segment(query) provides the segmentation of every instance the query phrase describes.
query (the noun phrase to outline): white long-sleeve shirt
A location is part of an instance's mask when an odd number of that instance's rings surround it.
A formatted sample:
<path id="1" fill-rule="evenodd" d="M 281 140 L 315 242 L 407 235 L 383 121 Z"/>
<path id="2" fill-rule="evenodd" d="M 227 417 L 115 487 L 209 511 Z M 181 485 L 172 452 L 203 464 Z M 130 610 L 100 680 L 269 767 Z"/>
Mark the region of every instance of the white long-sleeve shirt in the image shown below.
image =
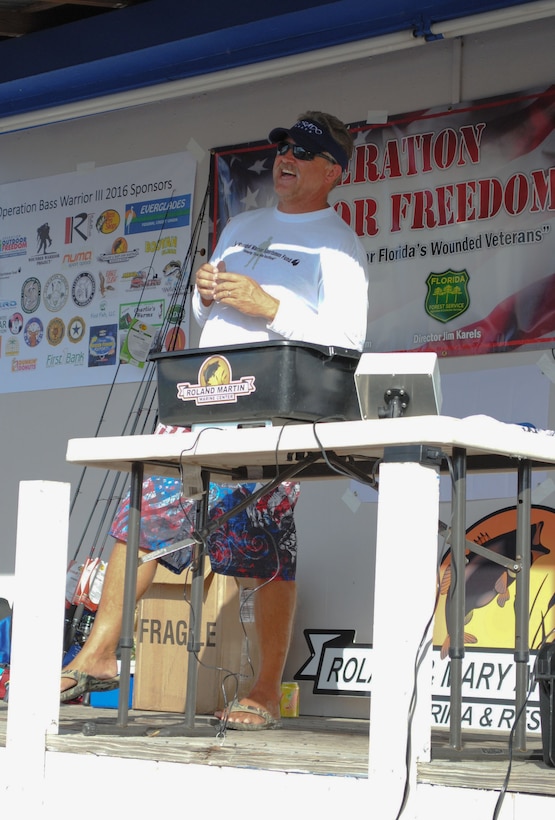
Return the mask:
<path id="1" fill-rule="evenodd" d="M 248 316 L 227 305 L 217 302 L 204 306 L 196 289 L 193 298 L 193 312 L 202 330 L 199 346 L 206 347 L 284 339 L 358 350 L 362 350 L 366 334 L 368 303 L 368 277 L 366 252 L 358 238 L 332 207 L 302 214 L 286 214 L 272 207 L 243 213 L 231 219 L 222 232 L 211 260 L 215 266 L 222 260 L 228 272 L 246 274 L 257 281 L 264 290 L 279 300 L 280 304 L 274 320 L 270 323 L 260 317 Z"/>

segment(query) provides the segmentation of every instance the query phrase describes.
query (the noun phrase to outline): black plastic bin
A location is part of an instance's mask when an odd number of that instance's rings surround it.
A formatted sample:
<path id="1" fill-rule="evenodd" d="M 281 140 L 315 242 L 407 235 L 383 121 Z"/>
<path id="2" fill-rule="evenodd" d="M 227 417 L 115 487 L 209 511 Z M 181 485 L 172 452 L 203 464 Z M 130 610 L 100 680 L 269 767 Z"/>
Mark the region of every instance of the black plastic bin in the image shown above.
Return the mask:
<path id="1" fill-rule="evenodd" d="M 238 423 L 251 424 L 264 423 L 309 422 L 321 419 L 353 420 L 361 418 L 354 380 L 354 374 L 361 354 L 357 351 L 290 341 L 273 341 L 266 343 L 191 349 L 183 351 L 152 353 L 149 358 L 155 362 L 157 371 L 159 416 L 161 423 L 184 426 L 199 424 Z"/>
<path id="2" fill-rule="evenodd" d="M 535 677 L 539 685 L 541 728 L 543 755 L 543 759 L 546 765 L 555 767 L 555 643 L 548 643 L 543 646 L 538 653 Z"/>

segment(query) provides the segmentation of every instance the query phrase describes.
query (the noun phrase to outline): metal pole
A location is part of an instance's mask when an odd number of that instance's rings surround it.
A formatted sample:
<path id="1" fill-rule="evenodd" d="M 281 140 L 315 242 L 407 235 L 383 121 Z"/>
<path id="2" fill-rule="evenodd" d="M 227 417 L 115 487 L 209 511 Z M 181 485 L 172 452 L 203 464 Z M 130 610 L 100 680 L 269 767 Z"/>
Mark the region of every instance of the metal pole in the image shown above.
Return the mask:
<path id="1" fill-rule="evenodd" d="M 462 734 L 461 730 L 462 712 L 462 664 L 464 656 L 465 577 L 466 507 L 466 450 L 459 448 L 453 448 L 453 490 L 452 497 L 453 515 L 450 586 L 446 603 L 446 616 L 448 632 L 450 639 L 449 651 L 450 663 L 450 743 L 453 748 L 458 750 L 462 749 Z"/>
<path id="2" fill-rule="evenodd" d="M 187 681 L 184 728 L 192 731 L 195 726 L 196 703 L 198 678 L 198 669 L 197 656 L 201 648 L 201 634 L 204 588 L 205 554 L 205 540 L 201 545 L 195 544 L 193 558 L 193 569 L 191 587 L 191 620 L 187 648 L 189 654 L 187 670 Z M 197 531 L 202 532 L 208 520 L 208 506 L 210 477 L 208 471 L 202 469 L 201 474 L 203 486 L 203 494 L 197 512 Z"/>
<path id="3" fill-rule="evenodd" d="M 516 686 L 515 703 L 515 747 L 520 750 L 526 750 L 526 712 L 525 707 L 529 682 L 529 619 L 531 546 L 530 542 L 531 524 L 531 468 L 529 460 L 519 462 L 518 475 L 518 495 L 515 563 L 521 563 L 521 570 L 516 574 L 515 590 L 515 650 L 514 654 Z"/>
<path id="4" fill-rule="evenodd" d="M 117 726 L 124 727 L 128 725 L 131 656 L 134 642 L 134 618 L 136 603 L 137 574 L 143 477 L 144 473 L 144 467 L 142 462 L 134 462 L 131 471 L 128 535 L 124 583 L 124 593 L 121 636 L 120 640 L 121 662 Z"/>

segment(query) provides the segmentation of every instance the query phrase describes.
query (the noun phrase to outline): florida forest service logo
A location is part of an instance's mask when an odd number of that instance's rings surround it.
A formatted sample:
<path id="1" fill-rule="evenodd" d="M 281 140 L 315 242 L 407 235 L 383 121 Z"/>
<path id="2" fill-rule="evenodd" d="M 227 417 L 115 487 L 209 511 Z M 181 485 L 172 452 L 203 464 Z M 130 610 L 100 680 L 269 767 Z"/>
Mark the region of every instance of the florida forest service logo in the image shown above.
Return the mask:
<path id="1" fill-rule="evenodd" d="M 176 384 L 177 398 L 183 402 L 194 401 L 197 406 L 211 404 L 236 403 L 238 398 L 250 395 L 256 390 L 255 383 L 255 377 L 251 375 L 243 376 L 239 379 L 234 381 L 231 366 L 227 358 L 221 355 L 213 355 L 205 359 L 199 368 L 197 385 L 189 382 L 181 382 Z"/>
<path id="2" fill-rule="evenodd" d="M 431 273 L 426 280 L 428 291 L 425 303 L 426 313 L 431 317 L 441 322 L 446 323 L 463 314 L 468 308 L 470 304 L 468 289 L 469 275 L 466 270 L 456 271 L 449 269 L 442 273 Z"/>

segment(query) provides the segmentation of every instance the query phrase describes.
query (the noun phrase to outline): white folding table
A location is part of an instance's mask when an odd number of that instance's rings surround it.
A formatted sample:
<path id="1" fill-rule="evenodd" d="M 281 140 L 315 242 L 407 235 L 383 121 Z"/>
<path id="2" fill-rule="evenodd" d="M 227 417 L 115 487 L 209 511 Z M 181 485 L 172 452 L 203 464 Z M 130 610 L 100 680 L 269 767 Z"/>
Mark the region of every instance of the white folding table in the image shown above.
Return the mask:
<path id="1" fill-rule="evenodd" d="M 298 424 L 252 428 L 216 427 L 184 434 L 73 439 L 68 442 L 67 462 L 131 473 L 131 502 L 121 649 L 121 683 L 117 727 L 126 728 L 127 721 L 142 481 L 145 474 L 174 475 L 181 469 L 201 468 L 205 480 L 269 481 L 294 477 L 300 480 L 379 475 L 371 700 L 369 774 L 382 798 L 394 808 L 402 797 L 406 777 L 414 779 L 418 760 L 429 760 L 431 740 L 431 640 L 426 630 L 431 625 L 436 589 L 440 473 L 448 464 L 453 486 L 452 541 L 453 576 L 464 579 L 466 486 L 466 472 L 516 471 L 518 475 L 517 510 L 517 609 L 514 659 L 517 668 L 515 715 L 524 706 L 529 676 L 528 612 L 531 470 L 555 467 L 555 438 L 486 417 L 452 418 L 441 415 L 373 420 Z M 461 749 L 461 688 L 464 651 L 464 583 L 450 592 L 451 745 Z M 391 750 L 391 737 L 406 738 L 410 732 L 411 763 L 407 773 L 405 742 Z M 196 696 L 196 664 L 189 663 L 188 689 Z M 184 726 L 194 727 L 194 702 L 187 701 Z M 391 563 L 395 554 L 395 601 L 390 594 Z M 407 616 L 401 620 L 393 615 L 397 602 L 402 599 Z M 514 735 L 521 748 L 525 743 L 525 720 Z M 416 704 L 410 703 L 417 690 Z"/>

